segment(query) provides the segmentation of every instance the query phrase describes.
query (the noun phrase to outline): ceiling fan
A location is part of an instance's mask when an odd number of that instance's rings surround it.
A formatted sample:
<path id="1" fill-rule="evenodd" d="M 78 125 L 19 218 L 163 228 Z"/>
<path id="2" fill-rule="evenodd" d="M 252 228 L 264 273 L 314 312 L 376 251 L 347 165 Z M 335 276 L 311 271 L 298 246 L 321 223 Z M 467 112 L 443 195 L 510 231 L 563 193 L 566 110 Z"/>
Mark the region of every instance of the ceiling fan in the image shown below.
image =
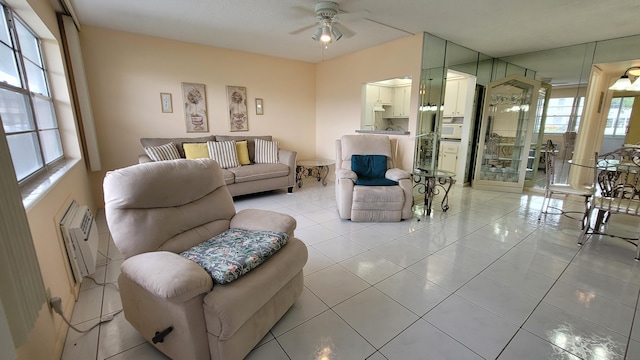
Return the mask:
<path id="1" fill-rule="evenodd" d="M 343 25 L 338 23 L 338 13 L 346 14 L 346 12 L 339 9 L 338 3 L 331 1 L 319 1 L 314 8 L 315 16 L 318 22 L 290 32 L 290 34 L 299 34 L 316 26 L 316 29 L 312 36 L 312 39 L 327 44 L 338 40 L 345 36 L 348 38 L 356 34 L 355 33 Z"/>

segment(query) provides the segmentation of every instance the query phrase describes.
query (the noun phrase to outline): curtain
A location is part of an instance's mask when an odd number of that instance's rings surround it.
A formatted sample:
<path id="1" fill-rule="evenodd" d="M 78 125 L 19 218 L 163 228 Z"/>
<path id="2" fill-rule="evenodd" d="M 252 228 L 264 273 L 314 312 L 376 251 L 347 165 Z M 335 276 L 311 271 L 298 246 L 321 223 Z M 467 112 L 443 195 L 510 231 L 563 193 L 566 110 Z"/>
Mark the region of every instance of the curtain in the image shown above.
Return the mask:
<path id="1" fill-rule="evenodd" d="M 39 313 L 47 297 L 28 222 L 5 134 L 2 126 L 0 126 L 0 205 L 0 260 L 0 300 L 4 307 L 14 344 L 17 348 L 23 344 L 36 321 Z"/>

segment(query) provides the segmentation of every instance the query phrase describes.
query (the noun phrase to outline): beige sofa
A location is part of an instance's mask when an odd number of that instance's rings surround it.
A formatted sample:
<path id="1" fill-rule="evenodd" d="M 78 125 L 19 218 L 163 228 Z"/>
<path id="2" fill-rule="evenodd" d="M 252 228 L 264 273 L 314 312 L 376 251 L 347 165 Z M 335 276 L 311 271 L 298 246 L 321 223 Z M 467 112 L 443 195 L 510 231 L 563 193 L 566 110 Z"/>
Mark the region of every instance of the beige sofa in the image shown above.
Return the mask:
<path id="1" fill-rule="evenodd" d="M 303 268 L 307 259 L 307 249 L 303 242 L 293 236 L 297 221 L 288 215 L 264 210 L 247 209 L 236 213 L 233 200 L 225 184 L 218 164 L 210 159 L 172 160 L 140 164 L 109 172 L 104 180 L 105 212 L 108 226 L 116 246 L 124 257 L 118 282 L 125 318 L 148 341 L 172 359 L 195 359 L 234 360 L 245 357 L 294 303 L 303 290 Z M 267 260 L 239 278 L 223 285 L 213 283 L 212 276 L 194 262 L 180 255 L 180 253 L 221 233 L 230 228 L 277 231 L 289 234 L 289 241 Z"/>
<path id="2" fill-rule="evenodd" d="M 255 138 L 272 141 L 272 136 L 241 136 L 219 135 L 212 135 L 203 137 L 183 138 L 140 138 L 142 148 L 163 145 L 173 141 L 183 159 L 185 155 L 182 143 L 204 143 L 208 141 L 238 141 L 247 140 L 248 147 L 251 164 L 222 170 L 224 180 L 232 196 L 236 196 L 286 188 L 290 194 L 295 184 L 297 152 L 283 149 L 279 149 L 278 158 L 279 164 L 255 164 Z M 148 155 L 142 154 L 138 156 L 139 163 L 153 162 Z"/>

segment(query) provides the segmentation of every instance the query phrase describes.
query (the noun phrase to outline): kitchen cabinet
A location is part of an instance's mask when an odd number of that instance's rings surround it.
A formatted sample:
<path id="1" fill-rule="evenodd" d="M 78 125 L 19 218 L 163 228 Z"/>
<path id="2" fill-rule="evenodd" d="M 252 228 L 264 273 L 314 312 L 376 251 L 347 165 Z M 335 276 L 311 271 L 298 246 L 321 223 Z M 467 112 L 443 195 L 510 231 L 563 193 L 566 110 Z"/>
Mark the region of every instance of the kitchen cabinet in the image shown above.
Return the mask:
<path id="1" fill-rule="evenodd" d="M 536 115 L 540 82 L 520 75 L 512 75 L 493 82 L 488 85 L 481 126 L 473 185 L 477 189 L 519 193 L 523 191 L 529 151 Z"/>
<path id="2" fill-rule="evenodd" d="M 397 87 L 393 89 L 393 93 L 392 114 L 393 117 L 409 117 L 410 108 L 411 92 L 411 86 L 405 86 L 401 87 Z"/>
<path id="3" fill-rule="evenodd" d="M 453 142 L 441 141 L 440 146 L 438 161 L 438 169 L 452 172 L 456 173 L 458 157 L 459 143 Z"/>
<path id="4" fill-rule="evenodd" d="M 457 117 L 464 116 L 466 103 L 467 89 L 467 79 L 457 79 L 455 80 L 447 80 L 446 84 L 443 108 L 443 117 Z"/>
<path id="5" fill-rule="evenodd" d="M 366 84 L 366 101 L 371 102 L 391 105 L 393 101 L 393 90 L 391 87 Z"/>

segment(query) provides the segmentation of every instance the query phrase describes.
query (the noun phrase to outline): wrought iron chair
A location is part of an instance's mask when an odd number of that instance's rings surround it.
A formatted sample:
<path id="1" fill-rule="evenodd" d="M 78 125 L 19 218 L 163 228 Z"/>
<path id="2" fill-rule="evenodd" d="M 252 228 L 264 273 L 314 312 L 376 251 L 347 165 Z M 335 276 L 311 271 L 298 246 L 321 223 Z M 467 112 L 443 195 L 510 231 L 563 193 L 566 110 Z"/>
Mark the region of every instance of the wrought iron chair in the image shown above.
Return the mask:
<path id="1" fill-rule="evenodd" d="M 543 215 L 551 214 L 547 211 L 551 208 L 560 212 L 552 214 L 559 214 L 571 217 L 569 214 L 576 213 L 582 214 L 582 218 L 581 229 L 585 229 L 588 224 L 588 217 L 590 209 L 590 200 L 594 195 L 594 186 L 582 187 L 575 187 L 568 184 L 559 184 L 555 183 L 555 165 L 554 167 L 555 158 L 558 152 L 551 140 L 548 140 L 544 148 L 545 152 L 545 174 L 546 176 L 544 196 L 540 213 L 537 220 L 540 221 Z M 560 208 L 550 206 L 553 194 L 580 196 L 584 198 L 584 212 L 570 211 L 566 211 Z"/>
<path id="2" fill-rule="evenodd" d="M 611 215 L 622 214 L 640 217 L 640 147 L 623 147 L 614 151 L 596 157 L 594 165 L 594 184 L 597 184 L 598 191 L 591 201 L 591 217 L 595 211 L 596 215 L 594 227 L 585 227 L 578 241 L 579 246 L 584 243 L 588 235 L 595 234 L 620 238 L 629 242 L 637 247 L 635 261 L 640 260 L 640 248 L 638 244 L 640 237 L 640 232 L 634 238 L 624 237 L 600 231 Z"/>

